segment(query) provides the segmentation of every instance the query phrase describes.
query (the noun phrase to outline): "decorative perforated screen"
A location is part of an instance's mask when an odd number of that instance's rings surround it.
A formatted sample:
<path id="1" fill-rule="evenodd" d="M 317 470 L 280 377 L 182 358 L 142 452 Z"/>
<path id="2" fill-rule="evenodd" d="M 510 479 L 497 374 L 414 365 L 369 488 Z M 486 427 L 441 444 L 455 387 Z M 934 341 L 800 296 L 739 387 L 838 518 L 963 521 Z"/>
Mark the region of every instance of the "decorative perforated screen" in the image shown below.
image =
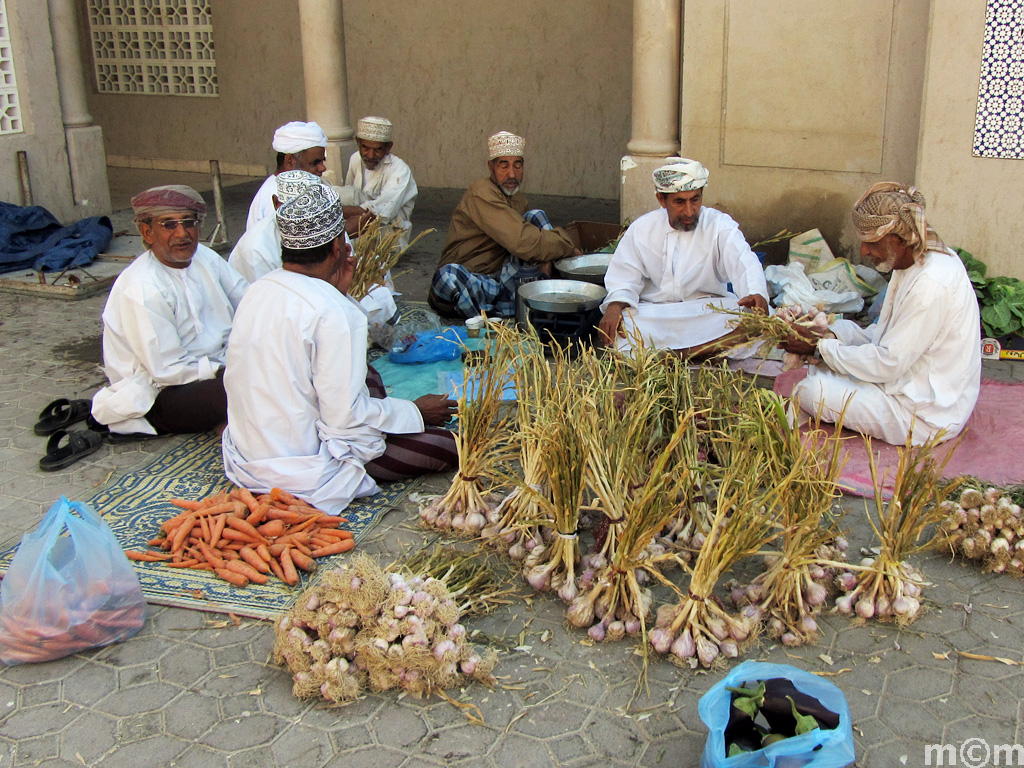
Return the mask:
<path id="1" fill-rule="evenodd" d="M 23 130 L 10 36 L 5 0 L 0 0 L 0 135 L 18 133 Z"/>
<path id="2" fill-rule="evenodd" d="M 218 92 L 211 8 L 211 0 L 87 0 L 97 88 L 99 92 L 217 97 Z"/>

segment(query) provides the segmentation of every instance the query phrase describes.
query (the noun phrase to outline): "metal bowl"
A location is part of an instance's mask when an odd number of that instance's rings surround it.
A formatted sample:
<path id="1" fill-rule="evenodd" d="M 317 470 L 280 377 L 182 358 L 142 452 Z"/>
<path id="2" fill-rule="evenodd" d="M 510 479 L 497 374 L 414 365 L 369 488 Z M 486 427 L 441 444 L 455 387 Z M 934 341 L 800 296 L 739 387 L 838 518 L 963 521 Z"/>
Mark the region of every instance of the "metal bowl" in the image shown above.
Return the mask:
<path id="1" fill-rule="evenodd" d="M 518 287 L 517 298 L 530 309 L 535 311 L 561 313 L 581 313 L 598 307 L 606 294 L 605 287 L 578 280 L 548 279 L 526 283 Z"/>
<path id="2" fill-rule="evenodd" d="M 591 253 L 559 260 L 554 263 L 554 267 L 558 274 L 564 278 L 583 281 L 600 285 L 604 285 L 604 277 L 612 257 L 612 253 Z"/>

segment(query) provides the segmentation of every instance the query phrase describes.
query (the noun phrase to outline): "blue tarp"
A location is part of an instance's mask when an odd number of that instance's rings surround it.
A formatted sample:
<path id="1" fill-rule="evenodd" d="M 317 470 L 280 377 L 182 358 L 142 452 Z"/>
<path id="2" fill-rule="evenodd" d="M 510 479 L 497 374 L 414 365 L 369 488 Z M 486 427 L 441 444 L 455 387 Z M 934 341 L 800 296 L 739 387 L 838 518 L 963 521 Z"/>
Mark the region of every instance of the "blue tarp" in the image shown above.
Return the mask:
<path id="1" fill-rule="evenodd" d="M 38 271 L 55 271 L 87 265 L 106 248 L 112 237 L 112 225 L 108 217 L 90 217 L 65 227 L 47 210 L 41 206 L 21 207 L 0 201 L 0 273 L 26 269 Z"/>

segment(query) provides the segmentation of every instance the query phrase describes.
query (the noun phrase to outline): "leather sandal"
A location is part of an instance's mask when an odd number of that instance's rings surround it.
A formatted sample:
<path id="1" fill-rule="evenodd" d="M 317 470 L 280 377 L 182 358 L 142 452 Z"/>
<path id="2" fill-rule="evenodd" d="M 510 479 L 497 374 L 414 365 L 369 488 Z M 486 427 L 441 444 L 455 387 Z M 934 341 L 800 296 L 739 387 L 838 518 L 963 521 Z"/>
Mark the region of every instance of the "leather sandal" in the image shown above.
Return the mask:
<path id="1" fill-rule="evenodd" d="M 64 429 L 86 418 L 91 413 L 91 400 L 82 399 L 70 400 L 66 398 L 60 398 L 50 403 L 39 415 L 39 420 L 34 427 L 35 434 L 42 436 L 50 435 L 59 430 Z"/>
<path id="2" fill-rule="evenodd" d="M 39 469 L 44 472 L 49 472 L 59 470 L 71 465 L 80 459 L 96 451 L 103 445 L 103 435 L 89 430 L 78 430 L 69 432 L 65 430 L 58 430 L 51 435 L 47 444 L 47 453 L 39 462 Z"/>

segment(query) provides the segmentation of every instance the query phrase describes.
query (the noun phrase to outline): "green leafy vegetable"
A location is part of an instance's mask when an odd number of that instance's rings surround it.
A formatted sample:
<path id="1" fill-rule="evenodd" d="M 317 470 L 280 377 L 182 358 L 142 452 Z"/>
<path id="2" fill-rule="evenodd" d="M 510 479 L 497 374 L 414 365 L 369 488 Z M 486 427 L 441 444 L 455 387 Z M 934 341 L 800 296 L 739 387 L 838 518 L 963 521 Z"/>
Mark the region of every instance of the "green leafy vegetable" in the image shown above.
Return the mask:
<path id="1" fill-rule="evenodd" d="M 982 325 L 986 336 L 998 337 L 1021 332 L 1024 327 L 1024 282 L 1016 278 L 999 276 L 990 278 L 986 277 L 987 269 L 986 265 L 963 249 L 954 249 L 963 261 L 979 302 Z"/>

